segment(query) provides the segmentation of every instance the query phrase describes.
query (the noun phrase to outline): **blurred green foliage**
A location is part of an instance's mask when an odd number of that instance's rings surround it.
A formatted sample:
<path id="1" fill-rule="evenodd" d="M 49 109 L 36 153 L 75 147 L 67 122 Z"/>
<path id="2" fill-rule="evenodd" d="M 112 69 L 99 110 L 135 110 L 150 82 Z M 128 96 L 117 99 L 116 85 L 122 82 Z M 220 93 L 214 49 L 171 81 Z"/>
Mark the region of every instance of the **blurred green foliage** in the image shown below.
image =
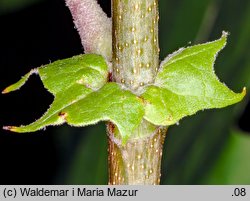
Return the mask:
<path id="1" fill-rule="evenodd" d="M 107 147 L 108 147 L 107 143 L 107 139 L 105 131 L 106 128 L 104 123 L 102 123 L 97 126 L 92 126 L 87 128 L 86 132 L 83 134 L 86 136 L 81 136 L 82 140 L 81 139 L 75 148 L 75 153 L 72 158 L 72 160 L 69 164 L 65 177 L 62 182 L 66 184 L 107 184 L 108 178 L 108 174 Z M 72 135 L 72 128 L 65 128 L 69 133 L 66 134 Z"/>
<path id="2" fill-rule="evenodd" d="M 233 184 L 249 184 L 250 178 L 249 169 L 250 171 L 250 162 L 249 158 L 250 148 L 250 136 L 245 133 L 241 132 L 237 130 L 233 130 L 230 134 L 226 144 L 219 156 L 216 160 L 212 168 L 204 178 L 203 183 L 206 184 L 228 184 L 226 183 Z"/>
<path id="3" fill-rule="evenodd" d="M 31 5 L 40 1 L 43 1 L 41 0 L 0 0 L 0 15 L 15 11 L 26 7 L 27 6 Z"/>
<path id="4" fill-rule="evenodd" d="M 208 110 L 201 112 L 194 116 L 186 118 L 181 121 L 179 126 L 173 126 L 169 128 L 165 144 L 162 167 L 162 184 L 250 184 L 250 166 L 249 162 L 250 148 L 250 134 L 244 134 L 236 128 L 238 119 L 243 112 L 249 99 L 249 92 L 244 101 L 236 105 L 224 109 L 216 110 Z M 159 0 L 160 8 L 160 37 L 161 59 L 181 47 L 216 39 L 220 37 L 223 30 L 230 32 L 228 43 L 225 49 L 220 53 L 215 66 L 215 70 L 220 80 L 224 82 L 232 89 L 239 92 L 243 86 L 247 87 L 248 92 L 250 88 L 250 53 L 249 49 L 250 45 L 250 0 Z M 55 183 L 66 184 L 107 184 L 108 179 L 107 172 L 107 144 L 106 133 L 104 124 L 99 124 L 85 129 L 77 129 L 64 126 L 57 129 L 58 135 L 57 134 L 58 149 L 62 150 L 61 155 L 62 166 L 58 173 Z M 0 0 L 0 14 L 16 9 L 39 0 Z"/>

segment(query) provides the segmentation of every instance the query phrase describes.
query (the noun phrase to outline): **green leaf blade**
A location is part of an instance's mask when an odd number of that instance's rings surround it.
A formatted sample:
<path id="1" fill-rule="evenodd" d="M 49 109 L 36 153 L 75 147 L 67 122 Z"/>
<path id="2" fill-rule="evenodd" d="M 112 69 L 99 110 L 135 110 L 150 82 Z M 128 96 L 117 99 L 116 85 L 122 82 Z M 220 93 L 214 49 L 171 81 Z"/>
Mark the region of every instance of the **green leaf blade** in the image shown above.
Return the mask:
<path id="1" fill-rule="evenodd" d="M 145 100 L 146 104 L 145 109 L 145 119 L 157 125 L 171 125 L 176 123 L 185 116 L 192 115 L 201 110 L 215 108 L 221 108 L 238 102 L 242 100 L 246 93 L 246 88 L 243 89 L 242 93 L 235 93 L 232 91 L 219 81 L 214 72 L 213 67 L 215 59 L 218 53 L 226 44 L 227 35 L 224 32 L 221 39 L 211 42 L 186 48 L 176 52 L 168 57 L 161 65 L 160 71 L 157 75 L 154 85 L 148 86 L 142 96 Z"/>
<path id="2" fill-rule="evenodd" d="M 50 125 L 59 125 L 65 123 L 65 113 L 63 112 L 62 111 L 79 100 L 84 98 L 89 94 L 93 92 L 92 90 L 87 88 L 83 86 L 80 87 L 75 85 L 76 86 L 71 86 L 69 89 L 57 94 L 53 102 L 50 107 L 47 111 L 41 118 L 34 122 L 28 125 L 24 126 L 17 127 L 13 126 L 11 126 L 6 130 L 12 130 L 10 131 L 21 133 L 30 132 L 34 132 L 38 130 L 40 130 Z"/>
<path id="3" fill-rule="evenodd" d="M 122 138 L 126 140 L 134 130 L 141 122 L 144 114 L 144 109 L 141 100 L 129 91 L 124 90 L 117 84 L 112 82 L 107 84 L 98 91 L 92 93 L 84 99 L 80 100 L 77 104 L 72 105 L 72 107 L 68 107 L 65 111 L 67 115 L 66 120 L 70 125 L 77 126 L 84 126 L 96 123 L 100 121 L 105 121 L 109 120 L 116 124 L 122 136 Z"/>
<path id="4" fill-rule="evenodd" d="M 186 116 L 192 115 L 201 110 L 207 109 L 218 108 L 222 108 L 240 101 L 245 96 L 245 92 L 243 89 L 243 93 L 235 94 L 232 99 L 226 99 L 220 100 L 222 99 L 212 100 L 205 100 L 202 98 L 194 96 L 181 96 L 170 91 L 170 90 L 153 86 L 149 86 L 142 96 L 144 98 L 146 103 L 145 110 L 145 114 L 144 118 L 150 122 L 156 125 L 172 125 L 177 123 L 181 119 Z"/>
<path id="5" fill-rule="evenodd" d="M 90 93 L 97 89 L 101 88 L 107 81 L 108 73 L 108 69 L 107 65 L 105 61 L 101 56 L 92 54 L 87 54 L 85 55 L 79 55 L 68 59 L 60 60 L 33 70 L 32 70 L 24 76 L 16 83 L 6 88 L 2 93 L 7 93 L 18 89 L 25 84 L 29 77 L 29 76 L 36 72 L 40 77 L 43 84 L 55 97 L 54 101 L 48 110 L 40 119 L 33 123 L 26 126 L 17 127 L 11 126 L 7 126 L 3 128 L 16 132 L 32 132 L 43 128 L 48 125 L 56 125 L 61 124 L 65 122 L 64 117 L 60 111 L 65 108 L 81 99 L 86 97 Z"/>
<path id="6" fill-rule="evenodd" d="M 44 116 L 37 121 L 31 124 L 26 126 L 16 127 L 9 127 L 8 131 L 9 130 L 22 133 L 25 132 L 32 132 L 46 127 L 50 125 L 57 125 L 62 124 L 66 122 L 73 126 L 85 126 L 95 124 L 101 121 L 111 121 L 116 124 L 121 134 L 123 141 L 126 141 L 133 132 L 136 127 L 140 124 L 143 118 L 144 112 L 142 101 L 129 91 L 123 90 L 118 84 L 114 83 L 107 83 L 104 87 L 97 91 L 96 92 L 86 91 L 85 96 L 83 90 L 79 93 L 74 95 L 74 97 L 78 96 L 76 100 L 72 101 L 70 97 L 66 100 L 61 100 L 60 98 L 56 97 L 49 110 L 45 114 Z M 64 104 L 69 103 L 66 105 Z"/>
<path id="7" fill-rule="evenodd" d="M 55 94 L 66 89 L 75 84 L 80 84 L 84 85 L 89 88 L 96 90 L 103 86 L 107 82 L 108 72 L 108 68 L 105 61 L 101 56 L 92 54 L 85 54 L 83 55 L 79 55 L 68 59 L 60 60 L 44 66 L 38 69 L 40 75 L 44 85 L 51 93 Z"/>
<path id="8" fill-rule="evenodd" d="M 155 85 L 160 86 L 166 88 L 170 87 L 174 87 L 173 83 L 177 82 L 176 86 L 181 86 L 178 82 L 182 81 L 184 85 L 186 81 L 190 80 L 195 74 L 200 73 L 209 73 L 213 74 L 214 72 L 213 68 L 216 57 L 220 50 L 225 47 L 227 39 L 227 34 L 223 33 L 222 37 L 216 41 L 210 42 L 181 49 L 175 52 L 166 58 L 161 64 L 160 69 L 158 73 L 155 81 Z M 189 73 L 189 76 L 181 77 L 180 79 L 176 79 L 183 74 L 181 73 Z M 176 76 L 178 72 L 178 77 Z M 190 73 L 190 69 L 192 70 Z"/>
<path id="9" fill-rule="evenodd" d="M 144 113 L 144 107 L 141 99 L 129 91 L 123 89 L 118 83 L 107 83 L 108 73 L 108 68 L 105 61 L 101 56 L 88 54 L 90 55 L 81 55 L 51 63 L 28 73 L 19 81 L 16 84 L 12 85 L 9 91 L 20 88 L 27 80 L 33 72 L 37 72 L 41 78 L 44 85 L 55 97 L 53 102 L 47 112 L 38 120 L 28 125 L 19 127 L 11 126 L 4 127 L 5 129 L 20 133 L 29 132 L 33 132 L 45 128 L 46 126 L 63 124 L 65 122 L 73 126 L 85 126 L 97 123 L 101 121 L 111 121 L 116 125 L 120 132 L 123 142 L 126 141 L 143 119 Z"/>

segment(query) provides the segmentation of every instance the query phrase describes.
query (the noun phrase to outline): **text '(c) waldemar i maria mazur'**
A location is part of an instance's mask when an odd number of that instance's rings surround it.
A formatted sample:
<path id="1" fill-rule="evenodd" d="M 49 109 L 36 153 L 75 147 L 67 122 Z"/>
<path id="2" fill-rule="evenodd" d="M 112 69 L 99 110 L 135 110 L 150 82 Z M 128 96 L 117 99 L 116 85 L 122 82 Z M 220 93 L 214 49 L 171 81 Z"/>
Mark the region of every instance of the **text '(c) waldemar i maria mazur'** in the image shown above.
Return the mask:
<path id="1" fill-rule="evenodd" d="M 113 187 L 103 188 L 101 189 L 97 188 L 93 189 L 83 188 L 74 188 L 74 187 L 70 189 L 55 189 L 35 188 L 20 188 L 20 193 L 22 197 L 31 197 L 35 196 L 42 197 L 48 197 L 46 196 L 53 197 L 61 197 L 74 196 L 76 197 L 89 196 L 136 196 L 139 190 L 133 189 L 120 189 Z"/>

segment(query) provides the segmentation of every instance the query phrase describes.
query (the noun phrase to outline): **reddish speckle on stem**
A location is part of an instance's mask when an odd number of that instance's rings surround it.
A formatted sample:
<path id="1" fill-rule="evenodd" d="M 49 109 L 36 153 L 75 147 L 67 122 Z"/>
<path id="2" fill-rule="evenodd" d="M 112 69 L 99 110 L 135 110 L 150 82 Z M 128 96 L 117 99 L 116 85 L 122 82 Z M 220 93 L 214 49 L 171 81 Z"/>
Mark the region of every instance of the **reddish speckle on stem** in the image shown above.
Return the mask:
<path id="1" fill-rule="evenodd" d="M 108 121 L 107 128 L 109 132 L 110 133 L 114 133 L 115 127 L 115 125 L 113 123 L 109 122 Z"/>
<path id="2" fill-rule="evenodd" d="M 108 75 L 108 82 L 111 82 L 113 78 L 112 73 L 113 72 L 109 72 Z"/>

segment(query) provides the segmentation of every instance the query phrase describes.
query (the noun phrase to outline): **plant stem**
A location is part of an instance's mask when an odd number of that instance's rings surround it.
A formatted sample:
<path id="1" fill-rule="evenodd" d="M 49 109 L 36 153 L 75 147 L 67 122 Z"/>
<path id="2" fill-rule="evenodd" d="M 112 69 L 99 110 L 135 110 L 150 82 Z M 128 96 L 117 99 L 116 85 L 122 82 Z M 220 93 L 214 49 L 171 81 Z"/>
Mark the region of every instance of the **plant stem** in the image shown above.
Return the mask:
<path id="1" fill-rule="evenodd" d="M 114 81 L 124 84 L 128 88 L 136 92 L 140 88 L 146 84 L 150 84 L 154 81 L 154 77 L 158 69 L 159 57 L 158 34 L 158 0 L 135 0 L 131 1 L 125 0 L 112 0 L 112 15 L 113 25 L 112 29 L 113 53 L 113 71 Z"/>
<path id="2" fill-rule="evenodd" d="M 150 136 L 136 139 L 130 140 L 124 145 L 122 145 L 115 140 L 113 131 L 115 126 L 111 123 L 108 124 L 109 139 L 109 143 L 108 147 L 109 153 L 109 184 L 117 185 L 118 184 L 136 184 L 140 185 L 144 184 L 155 185 L 160 183 L 161 170 L 161 166 L 162 150 L 166 132 L 166 129 L 160 128 L 156 129 Z M 140 127 L 148 124 L 148 122 L 143 122 Z M 141 127 L 137 131 L 137 132 L 141 132 Z"/>
<path id="3" fill-rule="evenodd" d="M 113 65 L 113 81 L 120 83 L 127 89 L 138 95 L 139 95 L 145 85 L 153 83 L 155 75 L 158 71 L 159 61 L 158 30 L 158 0 L 135 0 L 131 1 L 125 0 L 112 0 L 112 15 L 113 25 L 112 29 Z M 165 138 L 166 128 L 155 126 L 143 119 L 141 125 L 135 131 L 125 145 L 121 144 L 119 132 L 113 123 L 108 123 L 109 149 L 109 184 L 160 184 L 160 176 L 162 149 L 163 143 Z"/>

